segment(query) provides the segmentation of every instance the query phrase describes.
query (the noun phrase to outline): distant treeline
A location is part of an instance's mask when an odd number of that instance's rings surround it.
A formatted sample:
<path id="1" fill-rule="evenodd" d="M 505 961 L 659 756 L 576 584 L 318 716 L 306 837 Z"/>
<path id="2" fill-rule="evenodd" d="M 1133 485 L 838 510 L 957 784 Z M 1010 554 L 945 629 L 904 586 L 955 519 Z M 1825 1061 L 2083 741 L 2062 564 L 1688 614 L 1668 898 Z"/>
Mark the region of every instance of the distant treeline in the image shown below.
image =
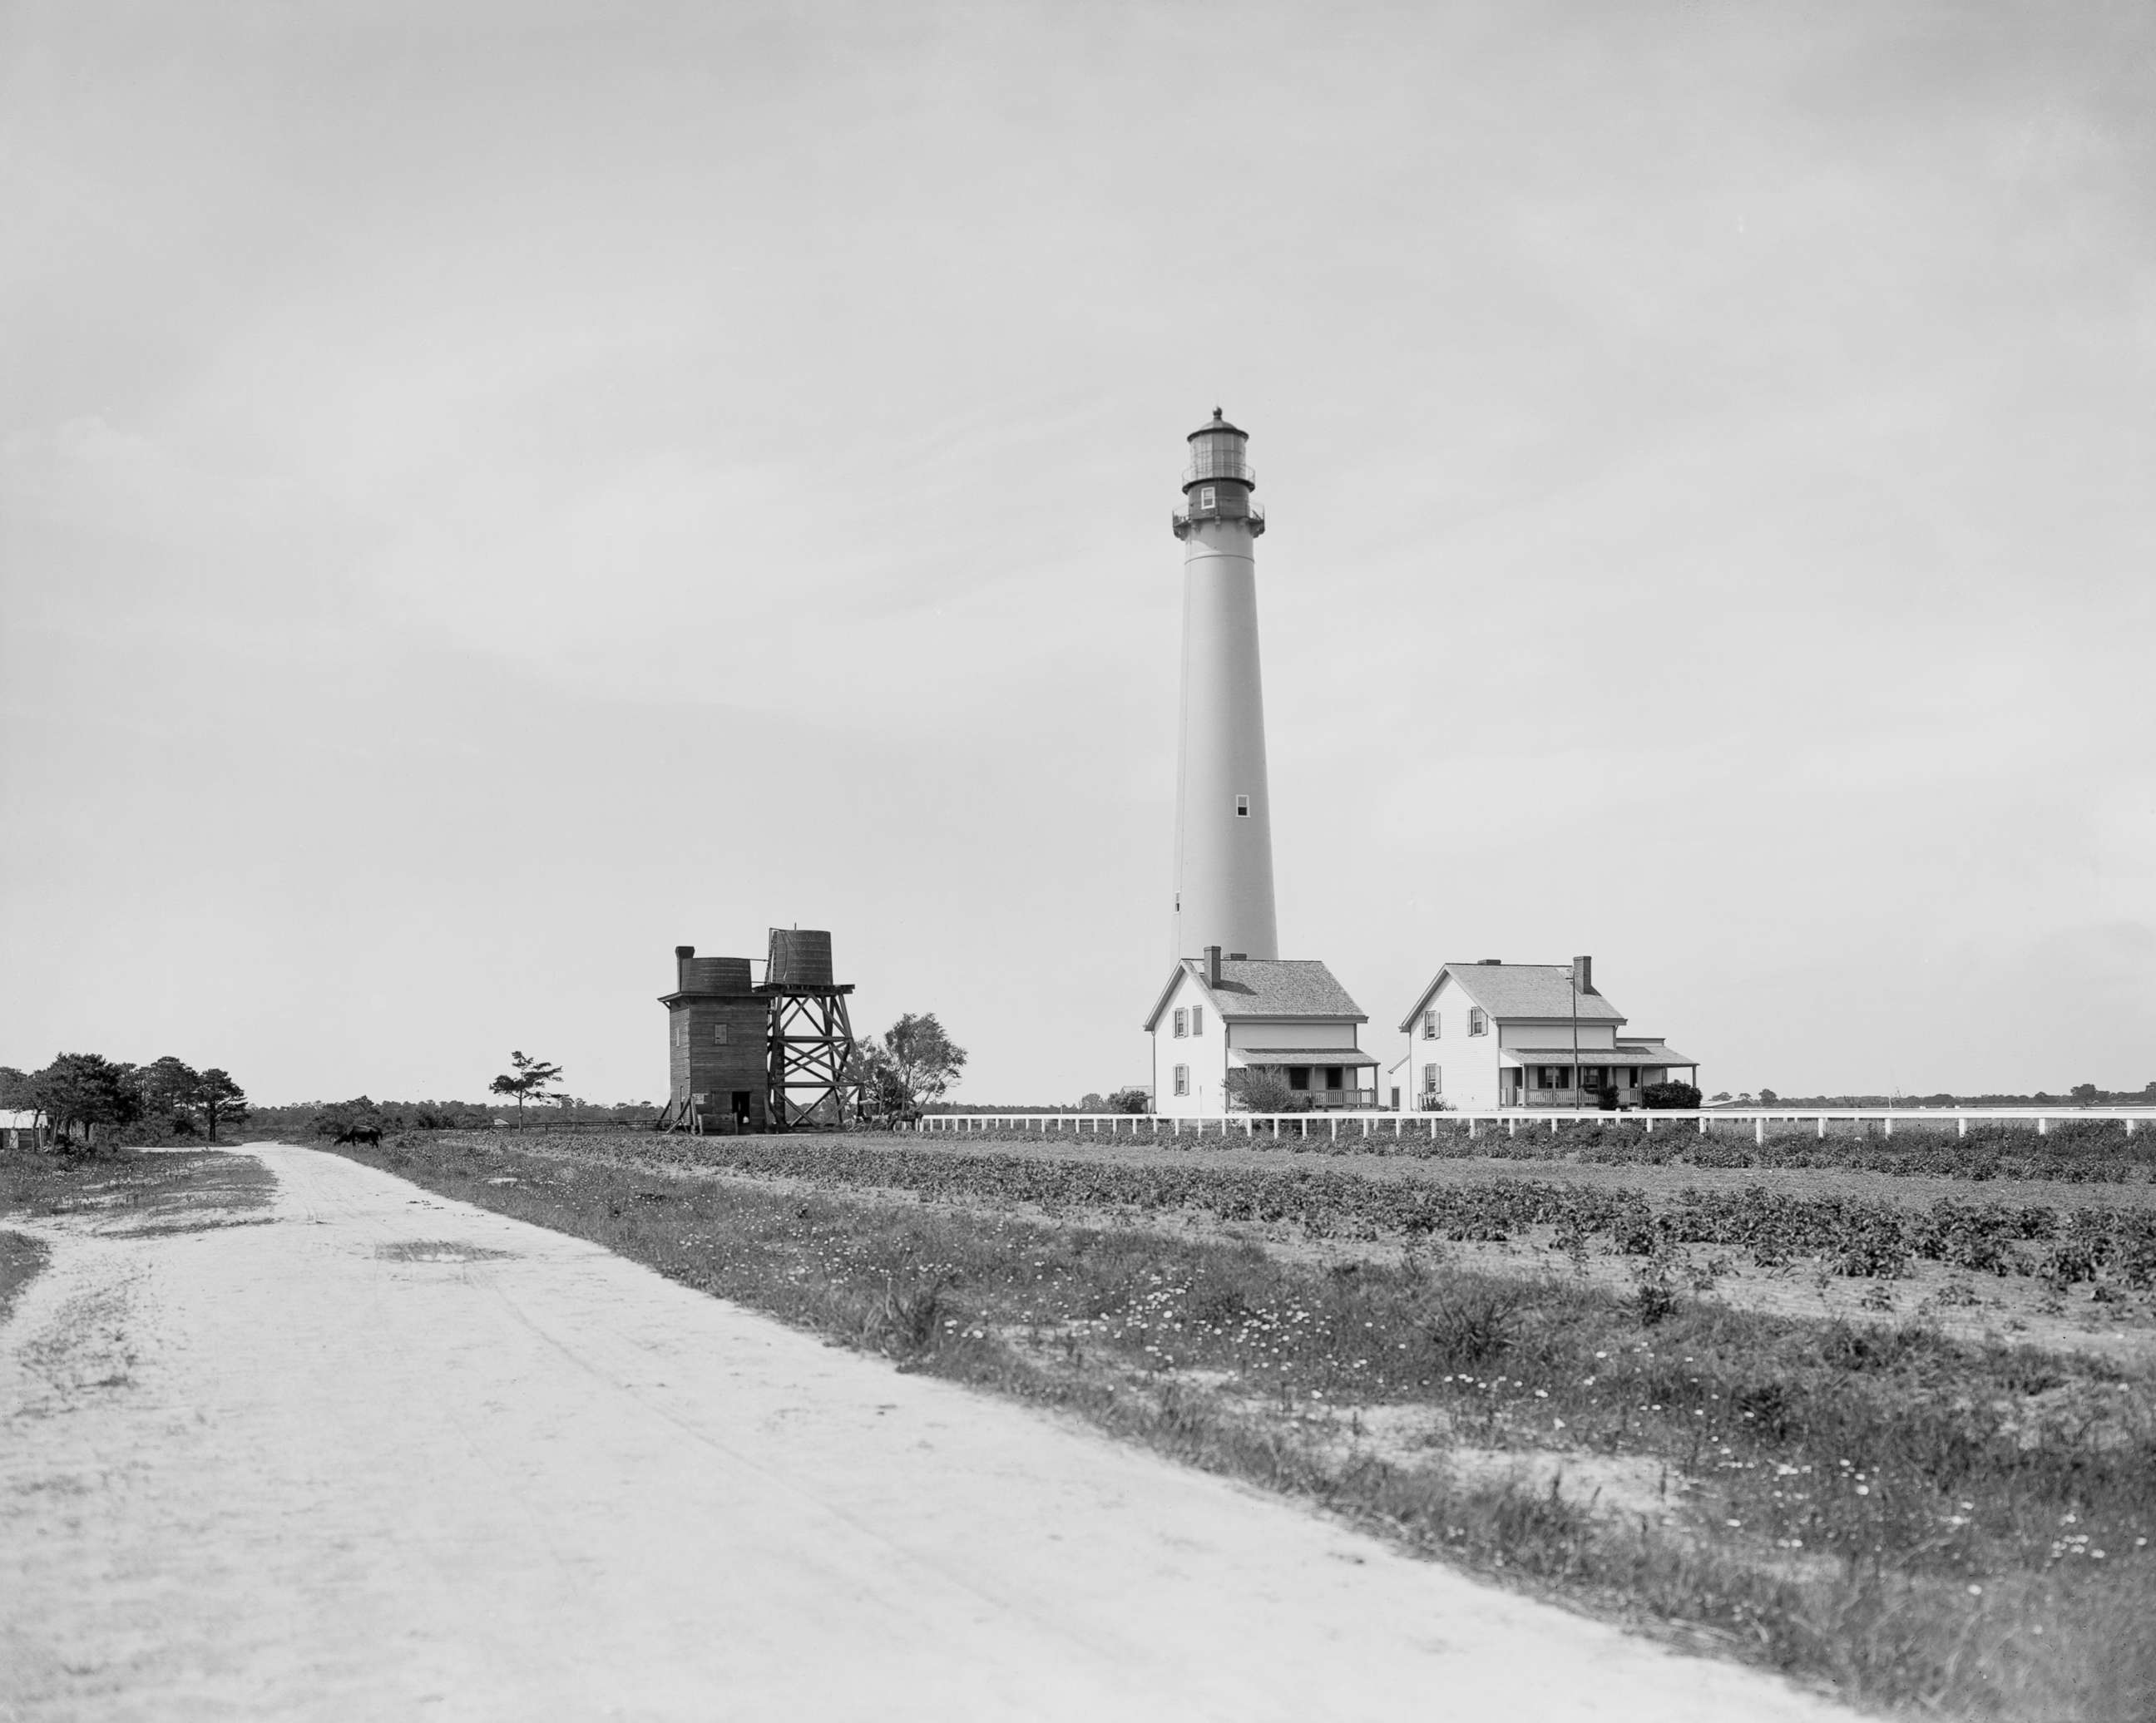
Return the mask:
<path id="1" fill-rule="evenodd" d="M 40 1146 L 73 1146 L 79 1130 L 82 1146 L 150 1144 L 203 1136 L 216 1141 L 220 1126 L 234 1126 L 249 1117 L 250 1105 L 241 1086 L 221 1067 L 198 1070 L 169 1054 L 145 1065 L 114 1060 L 98 1054 L 63 1053 L 42 1069 L 30 1071 L 0 1065 L 0 1109 L 29 1115 L 33 1134 Z"/>
<path id="2" fill-rule="evenodd" d="M 409 1131 L 490 1129 L 498 1119 L 514 1123 L 515 1108 L 476 1102 L 450 1100 L 377 1101 L 364 1095 L 347 1100 L 254 1106 L 250 1116 L 250 1128 L 265 1136 L 298 1135 L 332 1137 L 353 1129 L 376 1129 L 389 1133 Z M 532 1122 L 557 1126 L 563 1123 L 619 1126 L 649 1125 L 658 1118 L 659 1106 L 649 1103 L 593 1104 L 574 1098 L 533 1110 Z"/>
<path id="3" fill-rule="evenodd" d="M 2064 1095 L 2049 1093 L 1961 1095 L 1943 1092 L 1922 1096 L 1904 1095 L 1788 1095 L 1769 1089 L 1732 1097 L 1727 1091 L 1715 1095 L 1715 1100 L 1795 1107 L 2015 1107 L 2137 1105 L 2156 1105 L 2156 1082 L 2151 1082 L 2138 1091 L 2105 1091 L 2091 1083 L 2076 1085 Z"/>

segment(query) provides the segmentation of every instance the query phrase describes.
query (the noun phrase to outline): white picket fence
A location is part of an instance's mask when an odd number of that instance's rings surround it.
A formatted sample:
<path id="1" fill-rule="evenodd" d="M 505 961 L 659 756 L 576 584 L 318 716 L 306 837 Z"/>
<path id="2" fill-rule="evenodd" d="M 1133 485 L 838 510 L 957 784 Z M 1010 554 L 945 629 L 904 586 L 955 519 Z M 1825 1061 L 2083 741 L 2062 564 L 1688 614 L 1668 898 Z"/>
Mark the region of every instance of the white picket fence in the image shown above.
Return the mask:
<path id="1" fill-rule="evenodd" d="M 1553 1135 L 1563 1122 L 1584 1121 L 1607 1126 L 1639 1124 L 1644 1134 L 1690 1123 L 1702 1136 L 1713 1126 L 1749 1125 L 1755 1141 L 1763 1141 L 1768 1124 L 1815 1125 L 1819 1138 L 1825 1137 L 1830 1122 L 1879 1123 L 1888 1136 L 1900 1126 L 1938 1130 L 1951 1125 L 1964 1137 L 1972 1121 L 2032 1124 L 2041 1136 L 2054 1122 L 2123 1119 L 2129 1137 L 2144 1123 L 2156 1122 L 2156 1107 L 1958 1108 L 1891 1108 L 1640 1110 L 1625 1111 L 1546 1109 L 1487 1112 L 1348 1112 L 1268 1114 L 1235 1113 L 1192 1118 L 1123 1114 L 942 1114 L 924 1115 L 916 1128 L 922 1132 L 963 1133 L 1001 1127 L 1040 1133 L 1166 1138 L 1207 1136 L 1311 1139 L 1320 1125 L 1332 1141 L 1343 1135 L 1403 1138 L 1421 1127 L 1434 1139 L 1440 1124 L 1466 1124 L 1470 1138 L 1501 1128 L 1508 1137 L 1543 1128 Z"/>

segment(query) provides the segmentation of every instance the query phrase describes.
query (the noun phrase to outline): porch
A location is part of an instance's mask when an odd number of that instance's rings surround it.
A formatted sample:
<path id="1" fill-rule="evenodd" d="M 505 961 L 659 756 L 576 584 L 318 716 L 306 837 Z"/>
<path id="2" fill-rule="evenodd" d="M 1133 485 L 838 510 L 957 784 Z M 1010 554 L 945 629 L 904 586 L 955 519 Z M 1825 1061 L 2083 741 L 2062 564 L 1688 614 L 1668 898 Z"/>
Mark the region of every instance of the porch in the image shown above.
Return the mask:
<path id="1" fill-rule="evenodd" d="M 1285 1076 L 1289 1090 L 1312 1110 L 1357 1110 L 1374 1109 L 1378 1105 L 1377 1058 L 1353 1047 L 1284 1049 L 1231 1047 L 1229 1050 L 1229 1069 L 1274 1069 Z"/>
<path id="2" fill-rule="evenodd" d="M 1498 1105 L 1502 1108 L 1618 1110 L 1641 1106 L 1646 1085 L 1670 1080 L 1696 1081 L 1697 1064 L 1661 1043 L 1590 1048 L 1511 1047 L 1500 1049 Z"/>

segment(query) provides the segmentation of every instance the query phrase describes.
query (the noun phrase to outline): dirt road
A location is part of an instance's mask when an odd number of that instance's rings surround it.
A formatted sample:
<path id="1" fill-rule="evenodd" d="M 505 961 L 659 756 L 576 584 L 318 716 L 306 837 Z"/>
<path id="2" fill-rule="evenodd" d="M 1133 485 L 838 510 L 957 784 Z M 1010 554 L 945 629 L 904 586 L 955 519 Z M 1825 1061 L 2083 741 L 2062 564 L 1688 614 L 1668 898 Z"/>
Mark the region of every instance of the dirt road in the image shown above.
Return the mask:
<path id="1" fill-rule="evenodd" d="M 1686 1658 L 1398 1555 L 1300 1510 L 1018 1408 L 845 1352 L 673 1284 L 588 1244 L 432 1197 L 387 1175 L 316 1151 L 253 1145 L 278 1184 L 271 1205 L 204 1229 L 128 1235 L 80 1218 L 34 1224 L 54 1254 L 0 1336 L 0 1718 L 1115 1719 L 1815 1720 L 1845 1715 L 1763 1676 Z"/>

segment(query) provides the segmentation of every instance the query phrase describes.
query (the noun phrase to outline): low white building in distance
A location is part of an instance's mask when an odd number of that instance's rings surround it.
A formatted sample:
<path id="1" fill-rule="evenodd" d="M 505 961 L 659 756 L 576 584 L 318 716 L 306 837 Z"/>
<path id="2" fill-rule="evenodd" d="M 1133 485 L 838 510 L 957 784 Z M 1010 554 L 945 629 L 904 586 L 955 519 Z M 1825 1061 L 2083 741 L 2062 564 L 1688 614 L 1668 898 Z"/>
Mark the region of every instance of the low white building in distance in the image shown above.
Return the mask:
<path id="1" fill-rule="evenodd" d="M 1399 1024 L 1409 1040 L 1406 1058 L 1392 1069 L 1389 1105 L 1414 1110 L 1487 1111 L 1509 1108 L 1617 1108 L 1639 1106 L 1645 1085 L 1667 1080 L 1696 1081 L 1697 1063 L 1658 1038 L 1625 1035 L 1625 1018 L 1594 984 L 1591 957 L 1579 956 L 1569 965 L 1507 964 L 1497 960 L 1445 963 Z"/>
<path id="2" fill-rule="evenodd" d="M 1229 1110 L 1229 1074 L 1253 1068 L 1278 1069 L 1293 1090 L 1319 1108 L 1372 1108 L 1378 1105 L 1375 1072 L 1379 1061 L 1358 1046 L 1358 1028 L 1368 1019 L 1322 961 L 1223 957 L 1219 946 L 1209 946 L 1202 958 L 1178 961 L 1144 1027 L 1153 1039 L 1153 1110 L 1161 1116 L 1217 1116 Z"/>

